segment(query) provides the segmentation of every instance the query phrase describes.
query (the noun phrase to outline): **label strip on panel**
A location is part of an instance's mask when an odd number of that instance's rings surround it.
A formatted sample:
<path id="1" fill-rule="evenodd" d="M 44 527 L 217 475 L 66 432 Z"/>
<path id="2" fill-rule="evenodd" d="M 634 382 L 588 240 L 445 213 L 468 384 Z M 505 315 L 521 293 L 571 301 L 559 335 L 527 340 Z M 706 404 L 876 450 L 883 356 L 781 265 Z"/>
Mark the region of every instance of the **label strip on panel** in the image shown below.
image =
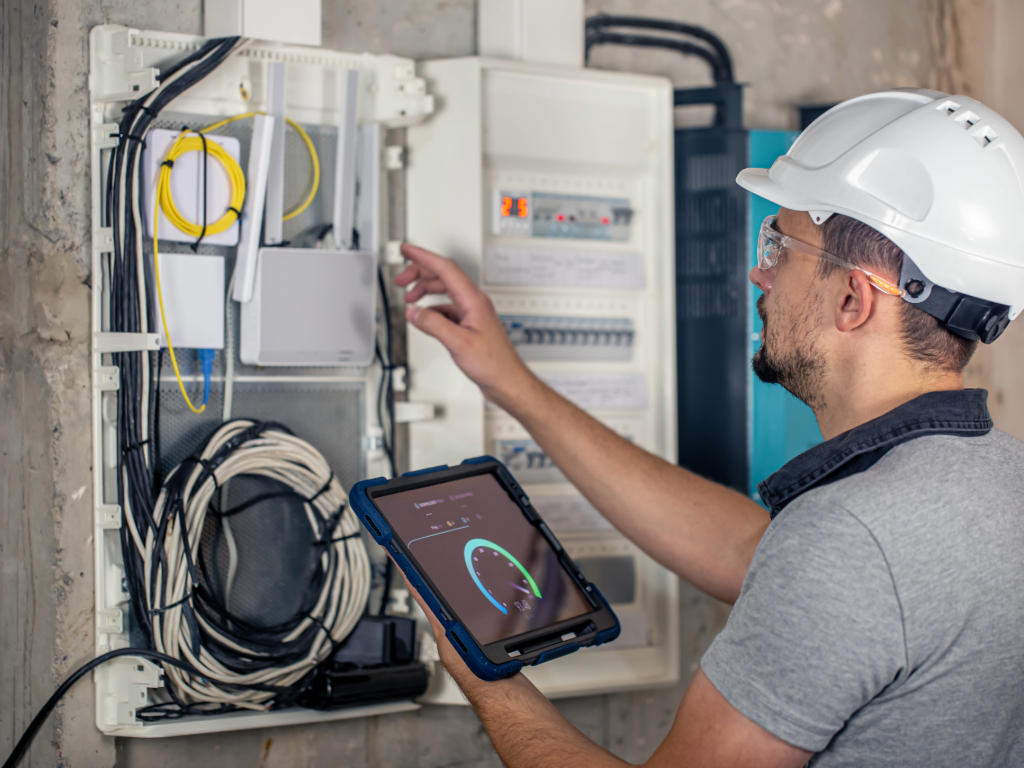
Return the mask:
<path id="1" fill-rule="evenodd" d="M 584 250 L 492 247 L 485 250 L 485 283 L 492 285 L 549 286 L 583 288 L 642 289 L 646 287 L 643 259 L 641 253 L 597 250 Z"/>

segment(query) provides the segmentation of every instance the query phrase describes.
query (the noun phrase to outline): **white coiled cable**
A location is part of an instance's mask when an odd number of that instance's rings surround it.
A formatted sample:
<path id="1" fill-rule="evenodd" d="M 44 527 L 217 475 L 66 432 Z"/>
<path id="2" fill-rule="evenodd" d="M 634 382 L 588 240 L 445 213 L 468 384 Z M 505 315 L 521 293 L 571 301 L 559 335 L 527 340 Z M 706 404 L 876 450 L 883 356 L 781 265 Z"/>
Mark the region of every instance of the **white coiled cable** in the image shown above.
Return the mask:
<path id="1" fill-rule="evenodd" d="M 233 706 L 263 711 L 282 690 L 294 685 L 331 653 L 333 647 L 349 634 L 365 611 L 371 580 L 370 566 L 357 519 L 348 506 L 346 493 L 321 454 L 315 448 L 278 425 L 236 420 L 224 424 L 208 440 L 200 454 L 182 462 L 166 479 L 154 510 L 154 526 L 147 534 L 144 553 L 146 594 L 152 619 L 154 649 L 186 661 L 198 670 L 199 676 L 171 667 L 165 668 L 166 678 L 180 702 L 200 710 L 205 706 Z M 277 637 L 278 649 L 270 654 L 229 629 L 226 622 L 209 621 L 210 607 L 198 604 L 196 559 L 205 520 L 218 487 L 241 475 L 259 476 L 283 483 L 301 498 L 311 530 L 322 551 L 319 563 L 324 582 L 313 606 Z M 216 644 L 216 655 L 206 646 Z"/>

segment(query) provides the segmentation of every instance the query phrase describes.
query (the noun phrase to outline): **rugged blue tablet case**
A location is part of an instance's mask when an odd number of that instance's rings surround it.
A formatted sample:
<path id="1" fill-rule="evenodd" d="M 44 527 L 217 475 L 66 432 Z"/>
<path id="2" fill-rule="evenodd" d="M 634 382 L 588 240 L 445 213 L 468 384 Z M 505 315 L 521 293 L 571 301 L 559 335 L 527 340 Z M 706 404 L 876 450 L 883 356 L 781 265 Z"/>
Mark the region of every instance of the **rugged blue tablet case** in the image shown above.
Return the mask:
<path id="1" fill-rule="evenodd" d="M 369 488 L 388 483 L 386 478 L 376 478 L 359 482 L 353 488 L 349 496 L 350 502 L 358 517 L 375 541 L 386 548 L 411 584 L 419 593 L 442 625 L 450 642 L 459 651 L 467 665 L 480 679 L 493 681 L 508 677 L 520 671 L 523 666 L 522 661 L 514 660 L 501 664 L 495 664 L 487 658 L 468 632 L 459 622 L 447 617 L 438 600 L 405 556 L 389 546 L 393 536 L 392 529 L 370 500 L 366 493 Z M 614 626 L 597 634 L 590 646 L 600 645 L 614 640 L 620 634 L 620 623 L 595 585 L 591 584 L 592 592 L 615 619 Z M 569 643 L 541 654 L 533 664 L 539 664 L 574 652 L 582 647 L 579 643 Z M 449 469 L 448 464 L 405 473 L 401 477 L 412 477 Z M 489 455 L 464 460 L 462 464 L 480 464 L 491 462 L 504 466 L 501 462 Z M 374 525 L 366 525 L 369 520 Z"/>

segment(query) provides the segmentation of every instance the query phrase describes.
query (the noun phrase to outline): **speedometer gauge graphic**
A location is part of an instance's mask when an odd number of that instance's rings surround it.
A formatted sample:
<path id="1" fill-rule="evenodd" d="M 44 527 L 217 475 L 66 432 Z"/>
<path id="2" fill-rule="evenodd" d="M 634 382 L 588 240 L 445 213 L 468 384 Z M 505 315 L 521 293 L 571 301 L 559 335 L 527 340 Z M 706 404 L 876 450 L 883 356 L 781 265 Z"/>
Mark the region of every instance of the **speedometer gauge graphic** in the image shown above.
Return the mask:
<path id="1" fill-rule="evenodd" d="M 490 541 L 478 537 L 467 542 L 464 549 L 464 555 L 467 568 L 474 582 L 481 592 L 498 610 L 507 616 L 509 602 L 518 607 L 526 603 L 526 610 L 530 607 L 527 600 L 534 597 L 538 599 L 542 597 L 536 582 L 532 576 L 515 557 L 502 547 Z"/>

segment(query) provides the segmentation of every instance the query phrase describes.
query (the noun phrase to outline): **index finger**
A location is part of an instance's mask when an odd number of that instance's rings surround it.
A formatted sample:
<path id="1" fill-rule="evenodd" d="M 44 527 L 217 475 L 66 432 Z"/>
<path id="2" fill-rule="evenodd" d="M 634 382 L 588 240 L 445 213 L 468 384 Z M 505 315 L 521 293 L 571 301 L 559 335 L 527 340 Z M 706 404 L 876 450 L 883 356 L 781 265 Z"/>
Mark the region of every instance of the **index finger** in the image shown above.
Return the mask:
<path id="1" fill-rule="evenodd" d="M 481 293 L 479 288 L 458 266 L 453 260 L 441 256 L 426 249 L 406 243 L 401 246 L 402 254 L 411 261 L 433 271 L 442 282 L 454 303 L 464 309 L 469 308 Z"/>

